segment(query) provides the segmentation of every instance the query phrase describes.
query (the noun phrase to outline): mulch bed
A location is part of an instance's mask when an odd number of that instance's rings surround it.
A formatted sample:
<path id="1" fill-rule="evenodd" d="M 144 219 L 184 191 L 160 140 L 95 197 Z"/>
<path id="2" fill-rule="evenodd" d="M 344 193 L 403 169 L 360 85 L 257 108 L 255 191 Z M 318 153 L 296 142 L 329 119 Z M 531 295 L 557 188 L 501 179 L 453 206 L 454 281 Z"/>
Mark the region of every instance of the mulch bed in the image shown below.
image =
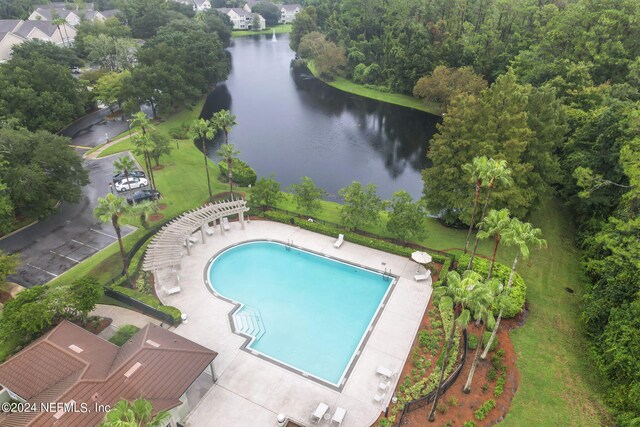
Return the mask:
<path id="1" fill-rule="evenodd" d="M 86 326 L 83 326 L 80 320 L 77 320 L 73 322 L 77 325 L 97 335 L 108 327 L 112 322 L 112 318 L 99 318 L 99 322 L 93 322 L 91 318 L 88 322 Z"/>
<path id="2" fill-rule="evenodd" d="M 0 291 L 0 303 L 4 304 L 6 302 L 11 299 L 12 299 L 12 297 L 10 293 L 2 291 Z"/>
<path id="3" fill-rule="evenodd" d="M 164 218 L 164 215 L 159 213 L 155 214 L 151 214 L 149 217 L 149 221 L 158 221 Z"/>

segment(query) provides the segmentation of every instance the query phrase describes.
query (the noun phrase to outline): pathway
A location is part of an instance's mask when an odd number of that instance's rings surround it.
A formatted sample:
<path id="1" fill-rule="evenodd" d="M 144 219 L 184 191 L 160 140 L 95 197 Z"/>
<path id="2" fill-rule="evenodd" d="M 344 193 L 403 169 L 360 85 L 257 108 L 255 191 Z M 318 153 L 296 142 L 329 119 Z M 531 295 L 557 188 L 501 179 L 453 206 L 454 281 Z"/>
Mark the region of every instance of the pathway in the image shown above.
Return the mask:
<path id="1" fill-rule="evenodd" d="M 98 335 L 105 339 L 111 338 L 120 327 L 130 324 L 141 328 L 145 326 L 149 323 L 160 324 L 159 320 L 150 317 L 138 312 L 117 306 L 98 304 L 94 310 L 89 314 L 92 316 L 98 316 L 112 319 L 112 323 L 103 331 Z"/>

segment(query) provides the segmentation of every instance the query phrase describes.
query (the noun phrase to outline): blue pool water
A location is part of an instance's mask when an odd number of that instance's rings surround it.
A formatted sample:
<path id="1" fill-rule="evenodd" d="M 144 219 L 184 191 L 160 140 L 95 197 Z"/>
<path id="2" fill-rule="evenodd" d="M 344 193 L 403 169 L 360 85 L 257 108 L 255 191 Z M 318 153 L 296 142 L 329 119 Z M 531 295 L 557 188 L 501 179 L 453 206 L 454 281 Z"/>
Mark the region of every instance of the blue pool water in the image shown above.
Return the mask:
<path id="1" fill-rule="evenodd" d="M 259 311 L 264 327 L 264 334 L 250 344 L 250 348 L 267 356 L 332 384 L 339 385 L 354 355 L 391 283 L 391 279 L 367 270 L 273 242 L 251 242 L 228 249 L 213 260 L 209 270 L 210 284 L 217 293 L 229 299 L 245 305 L 247 310 Z"/>

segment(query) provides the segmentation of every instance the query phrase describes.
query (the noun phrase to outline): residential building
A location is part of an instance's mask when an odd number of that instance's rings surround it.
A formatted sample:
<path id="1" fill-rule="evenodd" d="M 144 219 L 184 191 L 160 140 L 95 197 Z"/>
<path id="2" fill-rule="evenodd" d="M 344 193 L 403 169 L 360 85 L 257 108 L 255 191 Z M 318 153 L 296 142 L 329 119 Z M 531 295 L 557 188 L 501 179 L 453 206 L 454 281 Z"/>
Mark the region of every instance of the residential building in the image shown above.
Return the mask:
<path id="1" fill-rule="evenodd" d="M 254 16 L 258 17 L 260 24 L 256 30 L 261 30 L 266 28 L 266 22 L 262 15 L 248 11 L 244 8 L 218 8 L 217 11 L 226 15 L 229 17 L 233 25 L 233 30 L 248 30 L 253 29 L 253 24 Z"/>
<path id="2" fill-rule="evenodd" d="M 279 22 L 285 24 L 292 23 L 295 19 L 297 14 L 302 10 L 302 6 L 298 4 L 283 4 L 280 8 L 281 14 Z"/>
<path id="3" fill-rule="evenodd" d="M 36 406 L 38 410 L 3 414 L 4 419 L 0 419 L 0 426 L 93 426 L 99 424 L 105 416 L 106 411 L 122 399 L 133 401 L 141 397 L 151 402 L 154 413 L 164 410 L 170 411 L 172 427 L 182 421 L 195 403 L 197 393 L 186 393 L 203 373 L 213 385 L 213 379 L 204 372 L 214 375 L 212 363 L 217 353 L 153 324 L 149 324 L 138 332 L 120 348 L 68 321 L 64 321 L 55 328 L 0 366 L 0 402 L 10 398 Z"/>
<path id="4" fill-rule="evenodd" d="M 33 20 L 51 21 L 56 17 L 60 17 L 66 20 L 69 25 L 74 26 L 78 25 L 83 19 L 90 21 L 103 21 L 108 17 L 114 16 L 119 10 L 99 11 L 95 10 L 93 3 L 85 3 L 82 7 L 73 3 L 65 3 L 56 2 L 46 5 L 38 5 L 28 19 Z"/>
<path id="5" fill-rule="evenodd" d="M 205 11 L 211 8 L 211 4 L 209 0 L 192 0 L 193 2 L 193 9 L 196 11 Z"/>
<path id="6" fill-rule="evenodd" d="M 11 32 L 0 32 L 0 63 L 4 62 L 10 59 L 12 54 L 13 46 L 23 43 L 25 39 Z"/>
<path id="7" fill-rule="evenodd" d="M 24 42 L 28 40 L 40 40 L 54 43 L 59 45 L 70 46 L 74 41 L 77 31 L 71 25 L 63 24 L 59 28 L 48 21 L 40 21 L 36 20 L 32 21 L 14 20 L 0 20 L 0 63 L 10 59 L 13 46 Z"/>

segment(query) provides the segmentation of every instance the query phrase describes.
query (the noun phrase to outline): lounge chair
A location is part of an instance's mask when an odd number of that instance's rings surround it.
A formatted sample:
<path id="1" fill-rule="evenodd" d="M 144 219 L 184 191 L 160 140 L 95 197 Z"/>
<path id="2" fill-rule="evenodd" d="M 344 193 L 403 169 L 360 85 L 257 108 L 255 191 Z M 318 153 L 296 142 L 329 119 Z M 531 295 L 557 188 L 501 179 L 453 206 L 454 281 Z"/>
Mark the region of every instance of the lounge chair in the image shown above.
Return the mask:
<path id="1" fill-rule="evenodd" d="M 188 238 L 189 242 L 192 242 L 190 243 L 194 244 L 198 242 L 198 238 L 197 237 L 192 235 L 192 236 Z"/>
<path id="2" fill-rule="evenodd" d="M 382 401 L 385 397 L 386 396 L 386 392 L 379 393 L 378 391 L 373 397 L 374 401 L 378 403 L 382 402 Z"/>
<path id="3" fill-rule="evenodd" d="M 428 270 L 423 274 L 418 274 L 414 276 L 414 280 L 417 281 L 427 280 L 430 276 L 431 274 L 430 270 Z"/>
<path id="4" fill-rule="evenodd" d="M 163 287 L 164 292 L 168 295 L 172 295 L 180 292 L 181 290 L 182 289 L 178 286 L 174 286 L 176 287 L 168 288 Z"/>
<path id="5" fill-rule="evenodd" d="M 379 389 L 385 392 L 386 392 L 389 387 L 390 383 L 390 380 L 388 379 L 386 380 L 384 380 L 379 383 Z"/>
<path id="6" fill-rule="evenodd" d="M 206 234 L 210 236 L 214 235 L 214 230 L 208 227 L 205 230 Z"/>
<path id="7" fill-rule="evenodd" d="M 385 367 L 381 365 L 379 366 L 378 367 L 376 373 L 382 376 L 387 378 L 391 378 L 393 375 L 393 371 L 392 373 L 391 369 Z"/>
<path id="8" fill-rule="evenodd" d="M 326 404 L 321 402 L 311 416 L 311 421 L 314 423 L 319 423 L 323 418 L 329 408 Z"/>
<path id="9" fill-rule="evenodd" d="M 225 231 L 229 231 L 230 229 L 230 225 L 227 217 L 223 217 L 221 220 L 221 225 L 222 223 L 223 228 Z"/>
<path id="10" fill-rule="evenodd" d="M 339 234 L 338 238 L 334 244 L 334 247 L 337 248 L 338 248 L 343 244 L 344 240 L 344 236 L 343 234 Z"/>
<path id="11" fill-rule="evenodd" d="M 330 425 L 334 425 L 341 426 L 341 424 L 346 414 L 346 410 L 344 408 L 338 407 L 337 408 L 331 420 Z"/>

